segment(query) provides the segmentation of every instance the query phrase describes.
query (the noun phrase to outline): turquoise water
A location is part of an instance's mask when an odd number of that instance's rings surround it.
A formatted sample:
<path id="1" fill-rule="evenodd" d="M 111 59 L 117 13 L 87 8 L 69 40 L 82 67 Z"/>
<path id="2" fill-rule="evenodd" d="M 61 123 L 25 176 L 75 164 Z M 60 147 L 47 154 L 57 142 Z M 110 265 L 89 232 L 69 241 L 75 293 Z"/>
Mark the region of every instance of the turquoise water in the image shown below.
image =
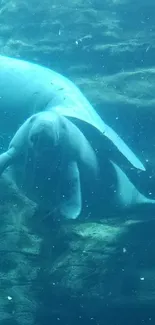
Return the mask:
<path id="1" fill-rule="evenodd" d="M 83 181 L 82 193 L 84 197 L 84 211 L 80 220 L 67 223 L 67 227 L 75 227 L 75 224 L 81 228 L 70 233 L 68 228 L 63 232 L 61 219 L 52 220 L 54 212 L 50 213 L 48 206 L 36 211 L 31 219 L 29 212 L 25 217 L 25 206 L 14 196 L 5 194 L 6 188 L 1 185 L 0 209 L 2 218 L 0 229 L 1 242 L 0 277 L 2 285 L 0 289 L 0 325 L 48 325 L 52 324 L 75 325 L 91 324 L 96 325 L 143 325 L 154 324 L 155 319 L 154 308 L 154 231 L 155 227 L 154 218 L 155 212 L 152 208 L 137 210 L 135 206 L 132 211 L 119 211 L 113 198 L 118 182 L 107 157 L 112 156 L 136 188 L 145 196 L 155 199 L 155 134 L 154 130 L 155 118 L 154 108 L 155 102 L 154 94 L 155 72 L 155 47 L 154 36 L 155 4 L 153 0 L 144 1 L 114 0 L 85 0 L 64 1 L 60 0 L 30 1 L 15 0 L 11 1 L 0 0 L 0 54 L 36 63 L 52 69 L 72 80 L 80 89 L 93 106 L 105 123 L 112 127 L 139 158 L 146 168 L 146 173 L 135 169 L 105 140 L 103 150 L 101 137 L 95 132 L 83 128 L 95 147 L 98 146 L 101 171 L 99 179 L 93 190 Z M 34 189 L 36 179 L 40 177 L 41 184 L 53 157 L 45 150 L 43 159 L 33 165 L 35 158 L 31 153 L 24 170 L 27 191 Z M 6 149 L 12 136 L 8 132 L 1 118 L 4 135 L 0 134 L 0 149 L 2 153 Z M 56 173 L 54 172 L 52 178 L 52 192 L 58 187 Z M 43 186 L 44 195 L 50 198 L 50 187 Z M 12 127 L 16 121 L 14 117 L 8 121 L 7 128 Z M 129 226 L 124 222 L 132 220 L 133 224 Z M 21 182 L 22 165 L 18 176 Z M 0 107 L 1 113 L 5 114 L 4 107 Z M 12 219 L 10 229 L 10 214 Z M 100 235 L 105 232 L 105 238 Z M 10 111 L 12 103 L 10 98 Z M 124 193 L 129 191 L 125 188 Z"/>

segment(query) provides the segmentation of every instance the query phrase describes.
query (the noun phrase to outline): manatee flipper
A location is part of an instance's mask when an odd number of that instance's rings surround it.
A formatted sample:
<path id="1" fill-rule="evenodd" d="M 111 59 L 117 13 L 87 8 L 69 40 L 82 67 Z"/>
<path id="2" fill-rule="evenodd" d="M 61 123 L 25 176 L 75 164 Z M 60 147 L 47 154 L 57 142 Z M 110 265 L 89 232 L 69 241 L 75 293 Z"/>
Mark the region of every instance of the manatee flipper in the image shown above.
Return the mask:
<path id="1" fill-rule="evenodd" d="M 6 168 L 13 164 L 14 160 L 16 156 L 16 152 L 14 148 L 13 147 L 9 149 L 5 152 L 0 155 L 0 176 Z"/>
<path id="2" fill-rule="evenodd" d="M 79 215 L 81 211 L 82 206 L 81 191 L 80 176 L 78 167 L 76 162 L 74 161 L 70 161 L 67 167 L 66 175 L 63 176 L 62 193 L 62 201 L 60 205 L 60 211 L 62 215 L 68 219 L 76 219 Z"/>
<path id="3" fill-rule="evenodd" d="M 23 152 L 25 155 L 27 147 L 31 145 L 30 141 L 29 141 L 28 137 L 29 133 L 29 128 L 30 130 L 31 125 L 35 119 L 35 116 L 37 115 L 33 115 L 33 116 L 27 119 L 19 128 L 16 132 L 11 141 L 9 145 L 9 146 L 8 150 L 0 155 L 0 176 L 6 168 L 14 163 L 15 159 L 19 158 Z"/>
<path id="4" fill-rule="evenodd" d="M 95 179 L 98 177 L 99 171 L 99 167 L 97 157 L 95 152 L 88 141 L 81 132 L 78 136 L 79 143 L 75 144 L 77 145 L 76 151 L 77 149 L 78 154 L 77 156 L 79 167 L 80 165 L 80 172 L 82 168 L 83 172 L 84 170 L 85 177 L 87 177 L 89 182 L 91 179 Z M 80 142 L 80 146 L 79 144 Z"/>
<path id="5" fill-rule="evenodd" d="M 120 167 L 113 162 L 111 161 L 112 164 L 116 172 L 117 178 L 116 198 L 116 200 L 120 206 L 125 207 L 130 207 L 138 204 L 155 204 L 155 200 L 149 199 L 139 192 L 129 179 L 126 174 L 122 171 Z"/>

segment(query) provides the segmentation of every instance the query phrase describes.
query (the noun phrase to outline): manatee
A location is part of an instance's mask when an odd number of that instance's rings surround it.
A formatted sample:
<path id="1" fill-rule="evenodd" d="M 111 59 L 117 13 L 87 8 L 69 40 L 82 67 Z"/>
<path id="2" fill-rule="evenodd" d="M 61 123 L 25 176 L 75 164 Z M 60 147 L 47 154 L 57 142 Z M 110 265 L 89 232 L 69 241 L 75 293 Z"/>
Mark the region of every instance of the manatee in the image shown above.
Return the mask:
<path id="1" fill-rule="evenodd" d="M 68 118 L 73 118 L 78 121 L 79 120 L 91 126 L 97 130 L 112 143 L 121 154 L 136 168 L 142 170 L 146 169 L 139 159 L 111 127 L 106 124 L 100 117 L 89 102 L 75 85 L 75 84 L 63 76 L 49 69 L 39 65 L 21 60 L 4 56 L 0 56 L 0 123 L 1 137 L 5 137 L 8 133 L 10 138 L 25 120 L 32 115 L 38 112 L 47 110 L 50 111 L 54 111 Z M 4 142 L 4 146 L 9 144 Z"/>
<path id="2" fill-rule="evenodd" d="M 86 177 L 86 181 L 97 178 L 98 172 L 98 165 L 96 155 L 86 138 L 76 125 L 63 116 L 54 112 L 45 111 L 35 114 L 26 120 L 17 131 L 10 143 L 8 150 L 4 153 L 0 155 L 0 174 L 9 166 L 12 165 L 10 173 L 15 181 L 17 186 L 31 199 L 43 207 L 51 209 L 55 206 L 61 216 L 70 219 L 75 219 L 80 215 L 82 207 L 82 201 L 80 177 L 81 171 Z M 33 163 L 28 161 L 29 152 Z M 54 197 L 53 192 L 56 197 L 54 205 Z M 46 157 L 49 164 L 45 163 Z M 43 168 L 40 167 L 43 161 Z M 21 176 L 25 174 L 24 178 Z"/>

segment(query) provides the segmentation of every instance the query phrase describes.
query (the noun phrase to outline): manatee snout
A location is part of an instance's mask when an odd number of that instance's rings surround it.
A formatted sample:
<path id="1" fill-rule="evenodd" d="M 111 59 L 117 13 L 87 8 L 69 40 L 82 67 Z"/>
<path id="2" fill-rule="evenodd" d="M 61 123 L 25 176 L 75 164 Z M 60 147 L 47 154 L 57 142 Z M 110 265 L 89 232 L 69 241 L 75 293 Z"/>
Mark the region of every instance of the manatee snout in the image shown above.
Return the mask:
<path id="1" fill-rule="evenodd" d="M 31 130 L 29 136 L 29 141 L 31 148 L 33 148 L 39 145 L 40 148 L 42 148 L 46 146 L 50 146 L 51 148 L 57 146 L 58 142 L 58 133 L 55 127 L 54 122 L 50 121 L 43 121 L 40 120 L 36 121 Z"/>

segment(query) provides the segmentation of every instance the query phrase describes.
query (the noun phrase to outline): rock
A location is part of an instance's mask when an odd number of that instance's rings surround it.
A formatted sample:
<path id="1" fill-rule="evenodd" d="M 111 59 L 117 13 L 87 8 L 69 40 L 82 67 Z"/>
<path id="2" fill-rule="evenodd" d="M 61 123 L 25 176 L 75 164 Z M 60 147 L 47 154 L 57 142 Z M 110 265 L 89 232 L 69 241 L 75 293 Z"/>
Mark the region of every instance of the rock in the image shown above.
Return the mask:
<path id="1" fill-rule="evenodd" d="M 132 214 L 122 220 L 118 217 L 107 220 L 103 218 L 100 222 L 90 221 L 65 222 L 53 220 L 49 214 L 45 215 L 36 210 L 36 206 L 18 193 L 13 184 L 8 186 L 8 181 L 3 177 L 0 182 L 0 187 L 3 191 L 3 202 L 0 207 L 1 222 L 0 227 L 0 307 L 0 320 L 7 324 L 18 324 L 30 325 L 39 324 L 48 325 L 50 321 L 59 321 L 65 324 L 76 321 L 79 325 L 83 320 L 92 320 L 95 324 L 104 310 L 106 315 L 111 308 L 116 315 L 118 310 L 129 310 L 130 308 L 150 307 L 154 308 L 155 290 L 154 272 L 155 268 L 154 258 L 155 250 L 154 230 L 155 224 L 154 215 L 152 221 L 143 223 Z M 107 316 L 107 325 L 114 315 Z M 117 315 L 118 320 L 123 324 Z"/>
<path id="2" fill-rule="evenodd" d="M 4 176 L 0 181 L 0 237 L 0 320 L 2 324 L 19 324 L 28 325 L 33 324 L 36 307 L 36 302 L 33 296 L 33 281 L 35 281 L 38 268 L 36 261 L 38 254 L 38 248 L 39 242 L 35 235 L 31 234 L 26 224 L 29 218 L 32 218 L 36 206 L 26 198 L 20 194 L 14 184 L 9 181 L 4 174 Z"/>

